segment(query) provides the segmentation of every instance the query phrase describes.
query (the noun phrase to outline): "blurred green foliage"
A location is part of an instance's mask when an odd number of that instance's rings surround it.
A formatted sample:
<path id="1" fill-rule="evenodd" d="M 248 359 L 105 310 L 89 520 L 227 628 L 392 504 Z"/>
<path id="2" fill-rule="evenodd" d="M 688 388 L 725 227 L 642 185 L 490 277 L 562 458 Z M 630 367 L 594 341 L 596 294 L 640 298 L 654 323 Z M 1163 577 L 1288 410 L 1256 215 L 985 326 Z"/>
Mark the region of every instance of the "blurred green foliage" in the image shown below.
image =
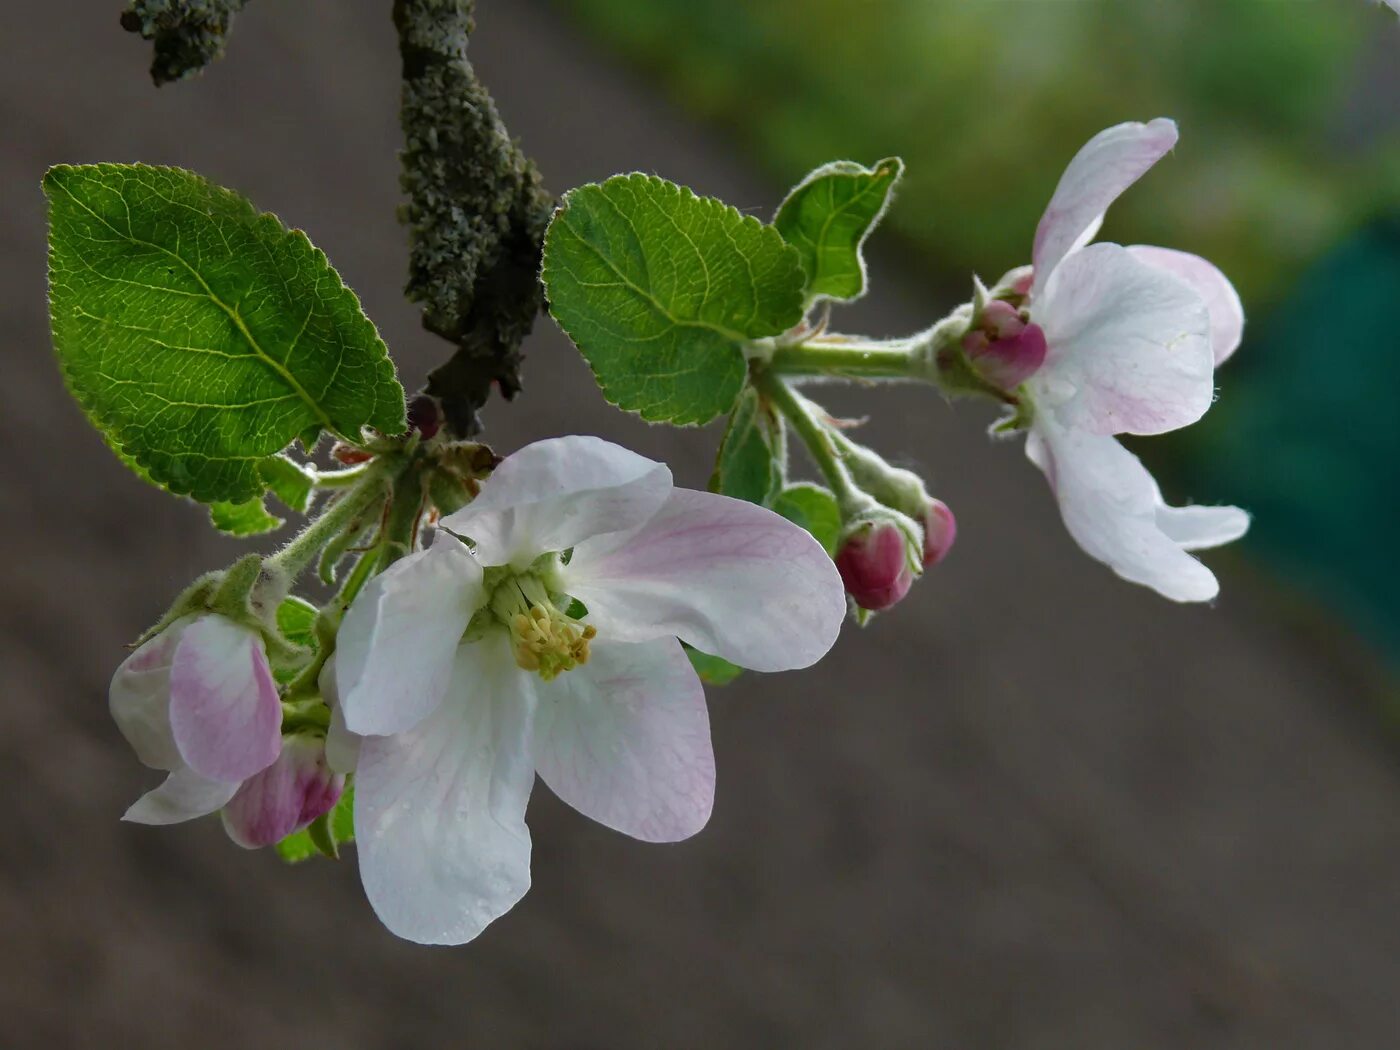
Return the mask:
<path id="1" fill-rule="evenodd" d="M 1065 163 L 1093 132 L 1122 120 L 1175 116 L 1183 131 L 1176 154 L 1116 207 L 1104 236 L 1130 243 L 1159 243 L 1205 254 L 1231 275 L 1249 305 L 1263 304 L 1344 229 L 1400 196 L 1400 155 L 1395 104 L 1377 110 L 1391 121 L 1390 134 L 1377 128 L 1365 104 L 1368 70 L 1400 54 L 1400 31 L 1391 12 L 1357 0 L 661 0 L 558 0 L 559 4 L 666 83 L 689 110 L 736 128 L 762 163 L 788 183 L 835 157 L 868 162 L 895 153 L 908 162 L 908 175 L 888 221 L 960 283 L 972 269 L 989 278 L 1028 260 L 1032 231 Z"/>

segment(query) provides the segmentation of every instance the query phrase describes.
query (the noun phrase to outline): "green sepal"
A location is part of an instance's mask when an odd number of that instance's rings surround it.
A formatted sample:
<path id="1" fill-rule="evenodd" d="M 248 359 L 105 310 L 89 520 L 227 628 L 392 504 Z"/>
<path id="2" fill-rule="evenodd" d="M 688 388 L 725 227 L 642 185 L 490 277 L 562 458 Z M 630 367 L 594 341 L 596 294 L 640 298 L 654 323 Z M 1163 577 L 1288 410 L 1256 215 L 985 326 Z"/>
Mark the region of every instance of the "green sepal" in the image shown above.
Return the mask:
<path id="1" fill-rule="evenodd" d="M 786 241 L 798 250 L 806 280 L 807 304 L 823 298 L 846 302 L 860 298 L 866 292 L 867 282 L 862 250 L 865 239 L 882 218 L 905 167 L 898 157 L 881 160 L 869 168 L 850 161 L 831 162 L 813 171 L 790 192 L 778 209 L 773 223 Z"/>
<path id="2" fill-rule="evenodd" d="M 318 610 L 315 605 L 297 596 L 288 596 L 278 606 L 276 616 L 276 625 L 282 637 L 291 645 L 314 650 L 317 644 L 314 633 L 314 626 Z"/>
<path id="3" fill-rule="evenodd" d="M 120 457 L 139 466 L 139 474 L 170 491 L 207 503 L 247 504 L 264 490 L 259 463 L 315 429 L 327 428 L 354 442 L 366 425 L 393 434 L 405 429 L 403 394 L 384 344 L 351 290 L 304 235 L 257 211 L 245 198 L 181 169 L 133 165 L 54 166 L 43 179 L 50 206 L 49 285 L 54 344 L 69 390 Z"/>
<path id="4" fill-rule="evenodd" d="M 804 277 L 798 254 L 775 229 L 718 201 L 653 176 L 631 173 L 567 192 L 546 236 L 542 274 L 551 314 L 582 352 L 608 401 L 651 421 L 681 425 L 704 423 L 730 410 L 744 384 L 748 343 L 783 333 L 802 319 Z"/>
<path id="5" fill-rule="evenodd" d="M 726 685 L 743 673 L 743 669 L 722 658 L 698 650 L 688 645 L 684 645 L 685 651 L 693 667 L 704 683 L 719 686 Z"/>
<path id="6" fill-rule="evenodd" d="M 782 420 L 753 388 L 749 386 L 741 395 L 721 443 L 709 485 L 711 491 L 768 507 L 781 490 L 785 482 L 787 454 L 785 429 Z"/>
<path id="7" fill-rule="evenodd" d="M 842 517 L 837 499 L 830 491 L 812 483 L 800 483 L 784 488 L 772 505 L 773 510 L 811 533 L 831 556 L 835 556 L 842 528 Z"/>

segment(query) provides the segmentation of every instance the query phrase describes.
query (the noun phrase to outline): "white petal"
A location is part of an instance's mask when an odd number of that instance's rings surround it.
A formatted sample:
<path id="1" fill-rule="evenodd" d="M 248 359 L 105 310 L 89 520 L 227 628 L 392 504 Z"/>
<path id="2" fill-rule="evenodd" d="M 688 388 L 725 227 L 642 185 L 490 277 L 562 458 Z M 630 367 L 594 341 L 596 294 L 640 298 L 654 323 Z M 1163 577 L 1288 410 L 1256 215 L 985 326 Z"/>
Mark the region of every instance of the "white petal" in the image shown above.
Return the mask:
<path id="1" fill-rule="evenodd" d="M 325 746 L 327 763 L 334 772 L 342 774 L 352 773 L 358 762 L 361 737 L 346 728 L 344 715 L 336 685 L 336 657 L 333 653 L 323 667 L 318 678 L 318 684 L 323 698 L 331 711 Z"/>
<path id="2" fill-rule="evenodd" d="M 645 841 L 666 842 L 690 838 L 707 823 L 714 802 L 715 768 L 704 688 L 680 644 L 673 638 L 635 644 L 618 643 L 594 645 L 589 663 L 538 685 L 539 699 L 534 728 L 534 760 L 540 776 L 562 800 L 606 826 Z"/>
<path id="3" fill-rule="evenodd" d="M 1199 256 L 1189 253 L 1160 247 L 1139 245 L 1127 248 L 1135 258 L 1168 272 L 1190 284 L 1205 301 L 1210 319 L 1212 348 L 1215 365 L 1220 365 L 1233 354 L 1241 342 L 1245 320 L 1242 303 L 1232 283 L 1217 267 Z"/>
<path id="4" fill-rule="evenodd" d="M 173 770 L 184 765 L 170 728 L 169 714 L 170 668 L 183 631 L 194 618 L 186 617 L 176 621 L 135 650 L 119 667 L 113 677 L 109 690 L 109 709 L 118 727 L 143 764 L 156 769 Z"/>
<path id="5" fill-rule="evenodd" d="M 441 522 L 459 535 L 471 537 L 483 565 L 511 564 L 521 570 L 541 553 L 565 550 L 590 537 L 631 528 L 659 510 L 672 486 L 669 468 L 597 437 L 569 436 L 536 442 L 507 457 L 495 470 L 476 499 Z"/>
<path id="6" fill-rule="evenodd" d="M 1248 513 L 1237 507 L 1191 505 L 1180 507 L 1167 506 L 1159 497 L 1156 512 L 1156 524 L 1164 533 L 1185 550 L 1207 549 L 1223 545 L 1238 539 L 1247 532 L 1250 521 Z"/>
<path id="7" fill-rule="evenodd" d="M 632 532 L 580 543 L 564 573 L 564 587 L 588 607 L 589 621 L 598 628 L 600 641 L 643 641 L 675 635 L 698 648 L 754 670 L 773 671 L 808 666 L 822 657 L 834 643 L 846 613 L 844 589 L 831 559 L 809 533 L 772 512 L 749 503 L 714 494 L 676 488 L 656 516 Z"/>
<path id="8" fill-rule="evenodd" d="M 1096 134 L 1073 158 L 1063 174 L 1036 230 L 1033 252 L 1034 279 L 1031 298 L 1038 297 L 1058 265 L 1078 244 L 1087 243 L 1086 232 L 1096 225 L 1113 202 L 1177 143 L 1177 126 L 1170 119 L 1159 118 L 1147 123 L 1123 123 Z"/>
<path id="9" fill-rule="evenodd" d="M 356 775 L 355 829 L 361 874 L 368 898 L 384 924 L 397 935 L 419 943 L 458 944 L 471 940 L 521 898 L 529 887 L 530 837 L 523 818 L 535 774 L 529 753 L 534 701 L 530 676 L 515 666 L 504 631 L 493 631 L 480 641 L 460 647 L 448 697 L 436 711 L 412 729 L 395 736 L 365 738 Z"/>
<path id="10" fill-rule="evenodd" d="M 447 689 L 456 650 L 471 617 L 482 601 L 482 569 L 460 541 L 440 530 L 428 550 L 404 557 L 370 580 L 349 610 L 337 634 L 336 690 L 347 727 L 359 734 L 389 734 L 411 728 L 438 707 Z"/>
<path id="11" fill-rule="evenodd" d="M 164 782 L 138 799 L 124 814 L 123 820 L 150 825 L 167 825 L 190 820 L 216 812 L 234 796 L 240 784 L 207 779 L 188 769 L 182 768 L 171 772 Z"/>
<path id="12" fill-rule="evenodd" d="M 170 719 L 173 736 L 184 762 L 203 777 L 237 783 L 271 764 L 280 752 L 282 712 L 277 689 L 268 662 L 260 633 L 219 614 L 202 615 L 185 628 L 174 655 L 170 673 Z"/>
<path id="13" fill-rule="evenodd" d="M 1027 441 L 1027 456 L 1044 471 L 1056 495 L 1067 530 L 1085 552 L 1109 566 L 1124 579 L 1151 587 L 1173 601 L 1209 601 L 1218 594 L 1218 583 L 1210 570 L 1184 550 L 1182 544 L 1160 526 L 1159 515 L 1163 509 L 1157 484 L 1140 461 L 1113 438 L 1062 429 L 1045 419 L 1037 419 Z M 1170 516 L 1185 509 L 1165 508 Z"/>
<path id="14" fill-rule="evenodd" d="M 1063 260 L 1032 315 L 1044 330 L 1048 346 L 1044 366 L 1029 380 L 1038 408 L 1052 410 L 1065 426 L 1101 434 L 1157 434 L 1196 422 L 1207 410 L 1215 396 L 1209 314 L 1200 295 L 1178 278 L 1137 260 L 1126 248 L 1102 242 L 1076 252 Z"/>

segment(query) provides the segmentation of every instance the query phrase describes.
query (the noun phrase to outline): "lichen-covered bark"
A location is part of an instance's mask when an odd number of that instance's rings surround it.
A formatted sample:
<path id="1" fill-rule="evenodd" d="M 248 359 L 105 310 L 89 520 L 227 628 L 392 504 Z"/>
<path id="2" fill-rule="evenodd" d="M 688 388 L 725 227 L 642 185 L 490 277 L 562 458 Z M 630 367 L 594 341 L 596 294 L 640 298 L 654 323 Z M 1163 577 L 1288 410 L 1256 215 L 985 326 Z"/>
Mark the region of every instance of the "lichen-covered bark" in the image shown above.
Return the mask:
<path id="1" fill-rule="evenodd" d="M 133 0 L 119 19 L 123 28 L 155 43 L 151 75 L 157 85 L 181 79 L 199 71 L 206 65 L 222 56 L 227 35 L 234 17 L 246 4 L 248 0 Z"/>
<path id="2" fill-rule="evenodd" d="M 410 273 L 405 294 L 423 305 L 423 326 L 458 345 L 453 357 L 430 375 L 426 392 L 440 401 L 448 427 L 458 437 L 470 437 L 481 430 L 477 413 L 495 385 L 508 400 L 520 389 L 520 343 L 530 330 L 543 302 L 538 276 L 541 246 L 554 202 L 542 187 L 538 172 L 510 138 L 489 95 L 466 58 L 475 0 L 394 0 L 394 19 L 399 35 L 403 72 L 401 120 L 405 135 L 401 182 L 408 199 L 402 214 L 410 233 Z"/>

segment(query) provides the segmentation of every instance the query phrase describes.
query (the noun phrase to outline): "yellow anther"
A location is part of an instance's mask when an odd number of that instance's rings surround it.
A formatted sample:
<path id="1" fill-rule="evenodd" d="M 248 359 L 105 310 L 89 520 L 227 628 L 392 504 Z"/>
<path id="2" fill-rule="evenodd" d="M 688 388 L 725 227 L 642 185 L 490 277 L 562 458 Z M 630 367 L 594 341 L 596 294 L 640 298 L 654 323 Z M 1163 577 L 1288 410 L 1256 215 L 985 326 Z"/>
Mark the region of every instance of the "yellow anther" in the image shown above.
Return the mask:
<path id="1" fill-rule="evenodd" d="M 539 673 L 547 682 L 562 673 L 587 662 L 590 654 L 589 643 L 597 634 L 596 628 L 565 615 L 551 603 L 545 590 L 537 579 L 528 576 L 505 581 L 493 596 L 492 605 L 500 621 L 510 630 L 513 651 L 517 665 L 523 670 Z"/>

